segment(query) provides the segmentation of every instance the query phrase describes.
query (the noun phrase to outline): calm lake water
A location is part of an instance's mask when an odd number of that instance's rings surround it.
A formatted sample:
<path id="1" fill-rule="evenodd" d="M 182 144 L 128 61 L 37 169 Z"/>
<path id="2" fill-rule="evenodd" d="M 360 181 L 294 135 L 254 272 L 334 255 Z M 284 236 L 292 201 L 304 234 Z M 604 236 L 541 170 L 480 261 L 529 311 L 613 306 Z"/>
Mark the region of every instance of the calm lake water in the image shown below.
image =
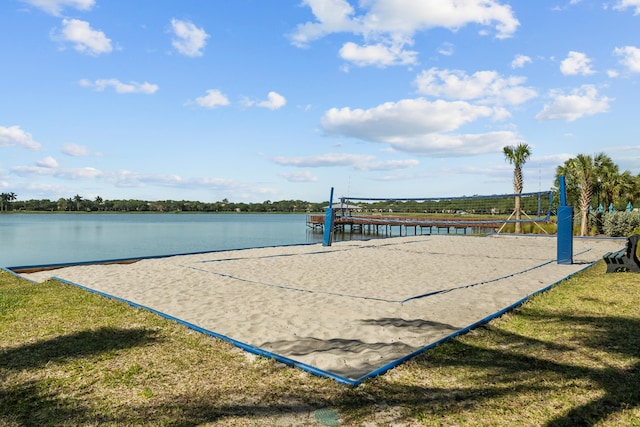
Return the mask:
<path id="1" fill-rule="evenodd" d="M 260 247 L 319 243 L 323 242 L 323 233 L 307 227 L 307 214 L 92 214 L 12 214 L 0 214 L 0 267 L 16 267 L 112 260 Z M 333 241 L 391 237 L 401 235 L 414 234 L 417 230 L 407 227 L 403 230 L 393 226 L 388 232 L 377 234 L 370 232 L 335 232 Z M 429 232 L 446 234 L 450 231 L 437 229 Z M 465 233 L 474 231 L 468 228 Z"/>
<path id="2" fill-rule="evenodd" d="M 322 232 L 311 232 L 306 225 L 306 215 L 248 214 L 2 214 L 0 218 L 0 267 L 10 267 L 93 261 L 177 254 L 219 250 L 322 242 Z"/>

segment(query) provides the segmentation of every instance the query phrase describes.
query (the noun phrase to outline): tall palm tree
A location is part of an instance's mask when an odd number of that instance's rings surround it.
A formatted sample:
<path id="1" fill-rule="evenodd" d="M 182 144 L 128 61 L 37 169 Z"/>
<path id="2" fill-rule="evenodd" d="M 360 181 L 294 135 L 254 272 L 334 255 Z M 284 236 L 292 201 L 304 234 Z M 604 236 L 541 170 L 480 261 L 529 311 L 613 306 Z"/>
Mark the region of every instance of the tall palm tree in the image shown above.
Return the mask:
<path id="1" fill-rule="evenodd" d="M 514 211 L 516 216 L 515 231 L 517 234 L 521 233 L 521 224 L 519 221 L 521 218 L 521 199 L 520 194 L 522 193 L 523 187 L 522 166 L 524 165 L 531 155 L 531 150 L 528 144 L 524 143 L 520 143 L 515 146 L 506 146 L 502 149 L 505 156 L 505 160 L 514 166 L 514 174 L 513 181 L 514 193 L 516 194 Z"/>
<path id="2" fill-rule="evenodd" d="M 9 193 L 1 193 L 0 196 L 0 210 L 4 211 L 5 210 L 9 200 Z"/>
<path id="3" fill-rule="evenodd" d="M 588 234 L 588 216 L 593 194 L 593 190 L 596 183 L 598 169 L 597 168 L 593 158 L 589 155 L 580 154 L 570 159 L 565 162 L 564 168 L 558 168 L 559 173 L 563 172 L 567 179 L 571 181 L 573 185 L 580 189 L 578 204 L 581 214 L 581 228 L 580 233 L 582 237 Z"/>
<path id="4" fill-rule="evenodd" d="M 9 192 L 11 193 L 1 193 L 0 196 L 0 210 L 8 211 L 9 206 L 9 202 L 14 201 L 17 199 L 17 195 L 13 192 Z"/>

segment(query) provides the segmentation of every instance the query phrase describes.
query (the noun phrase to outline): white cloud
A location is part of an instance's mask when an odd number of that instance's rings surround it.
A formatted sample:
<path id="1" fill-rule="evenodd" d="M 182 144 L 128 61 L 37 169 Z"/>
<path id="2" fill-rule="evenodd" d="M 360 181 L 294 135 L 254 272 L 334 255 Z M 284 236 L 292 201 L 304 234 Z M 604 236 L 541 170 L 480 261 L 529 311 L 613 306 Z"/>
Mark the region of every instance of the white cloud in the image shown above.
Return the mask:
<path id="1" fill-rule="evenodd" d="M 503 77 L 495 71 L 480 71 L 470 75 L 458 70 L 440 70 L 436 68 L 424 71 L 417 76 L 415 82 L 418 87 L 418 92 L 425 95 L 450 99 L 471 100 L 477 100 L 482 103 L 518 105 L 538 96 L 537 92 L 533 89 L 522 85 L 527 79 L 517 76 Z"/>
<path id="2" fill-rule="evenodd" d="M 24 131 L 18 126 L 4 127 L 0 125 L 0 147 L 20 146 L 35 151 L 42 149 L 42 145 L 35 141 L 30 133 Z"/>
<path id="3" fill-rule="evenodd" d="M 416 63 L 417 52 L 403 50 L 401 45 L 390 46 L 383 44 L 377 44 L 360 46 L 352 42 L 346 42 L 339 51 L 340 57 L 359 66 L 369 66 L 373 65 L 377 66 L 404 65 Z"/>
<path id="4" fill-rule="evenodd" d="M 410 168 L 418 165 L 420 161 L 413 159 L 407 159 L 403 160 L 391 160 L 387 161 L 371 162 L 365 163 L 361 165 L 357 165 L 356 169 L 360 170 L 371 171 L 382 171 L 401 170 Z"/>
<path id="5" fill-rule="evenodd" d="M 272 91 L 268 93 L 267 100 L 262 101 L 258 101 L 247 98 L 246 97 L 241 100 L 242 105 L 246 107 L 253 107 L 255 106 L 263 108 L 267 108 L 271 110 L 275 110 L 281 108 L 286 105 L 286 98 L 276 92 Z"/>
<path id="6" fill-rule="evenodd" d="M 271 110 L 275 110 L 281 108 L 286 105 L 286 101 L 285 97 L 276 92 L 272 91 L 268 93 L 268 98 L 266 101 L 258 102 L 257 106 L 270 109 Z"/>
<path id="7" fill-rule="evenodd" d="M 174 36 L 172 43 L 173 47 L 181 54 L 191 57 L 203 56 L 203 50 L 206 45 L 206 41 L 210 36 L 201 28 L 196 27 L 193 23 L 184 20 L 172 19 L 171 24 Z"/>
<path id="8" fill-rule="evenodd" d="M 515 133 L 508 131 L 500 131 L 481 134 L 431 134 L 411 136 L 400 139 L 391 143 L 394 149 L 401 151 L 423 156 L 442 157 L 463 157 L 500 152 L 504 146 L 515 144 L 522 139 Z"/>
<path id="9" fill-rule="evenodd" d="M 386 103 L 367 110 L 344 108 L 334 108 L 326 112 L 321 121 L 322 128 L 328 135 L 355 138 L 366 141 L 388 144 L 394 150 L 426 155 L 449 157 L 472 155 L 499 151 L 504 145 L 513 144 L 519 140 L 514 132 L 494 132 L 483 134 L 471 134 L 457 135 L 448 133 L 476 120 L 493 116 L 496 110 L 487 106 L 475 105 L 462 101 L 449 102 L 441 100 L 431 102 L 421 98 Z"/>
<path id="10" fill-rule="evenodd" d="M 286 173 L 282 173 L 278 175 L 290 182 L 317 182 L 318 178 L 309 171 L 295 171 L 297 172 Z"/>
<path id="11" fill-rule="evenodd" d="M 38 183 L 33 182 L 29 182 L 24 185 L 24 189 L 37 194 L 42 198 L 49 198 L 53 195 L 58 194 L 62 196 L 67 197 L 70 192 L 73 191 L 62 187 L 62 186 L 50 184 Z"/>
<path id="12" fill-rule="evenodd" d="M 569 0 L 568 4 L 564 5 L 556 5 L 551 7 L 551 11 L 559 12 L 567 10 L 572 6 L 576 5 L 582 2 L 582 0 Z M 604 6 L 606 9 L 606 4 Z"/>
<path id="13" fill-rule="evenodd" d="M 225 195 L 220 197 L 228 197 L 247 192 L 252 195 L 266 193 L 271 190 L 267 189 L 257 188 L 244 183 L 228 179 L 216 178 L 187 178 L 177 175 L 148 174 L 125 170 L 105 172 L 103 176 L 105 181 L 122 188 L 128 188 L 154 186 L 165 188 L 194 189 L 203 189 L 208 191 L 212 191 Z"/>
<path id="14" fill-rule="evenodd" d="M 205 96 L 196 98 L 196 102 L 199 106 L 211 109 L 220 106 L 227 106 L 230 102 L 227 97 L 218 90 L 211 89 L 213 90 L 207 90 Z"/>
<path id="15" fill-rule="evenodd" d="M 148 174 L 125 170 L 109 171 L 103 171 L 92 167 L 72 168 L 61 168 L 51 162 L 38 162 L 38 166 L 18 166 L 11 168 L 11 172 L 22 177 L 47 176 L 67 180 L 101 180 L 112 184 L 118 187 L 142 187 L 149 185 L 164 187 L 223 189 L 230 189 L 243 187 L 247 186 L 230 180 L 211 178 L 186 178 L 176 175 Z"/>
<path id="16" fill-rule="evenodd" d="M 619 62 L 626 67 L 630 72 L 640 72 L 640 48 L 632 46 L 624 46 L 626 47 L 616 48 L 614 51 L 615 55 L 623 57 Z"/>
<path id="17" fill-rule="evenodd" d="M 465 124 L 483 117 L 490 117 L 494 111 L 490 108 L 485 106 L 478 106 L 462 101 L 448 102 L 441 100 L 431 102 L 421 98 L 385 103 L 367 110 L 346 108 L 333 108 L 326 112 L 321 121 L 322 126 L 325 132 L 330 135 L 338 135 L 370 141 L 391 143 L 400 139 L 441 132 L 446 132 L 454 130 Z"/>
<path id="18" fill-rule="evenodd" d="M 375 161 L 374 155 L 339 153 L 329 153 L 304 157 L 277 157 L 272 160 L 281 166 L 306 167 L 331 167 L 346 166 L 361 171 L 380 171 L 401 170 L 410 168 L 418 165 L 420 161 L 413 159 L 381 161 Z M 317 178 L 307 171 L 290 174 L 279 174 L 290 180 L 296 179 L 300 182 L 317 181 Z"/>
<path id="19" fill-rule="evenodd" d="M 62 151 L 65 154 L 72 157 L 100 156 L 103 154 L 89 151 L 86 147 L 76 144 L 68 143 L 63 146 Z"/>
<path id="20" fill-rule="evenodd" d="M 272 160 L 277 164 L 285 166 L 304 167 L 323 167 L 346 166 L 353 166 L 357 164 L 373 160 L 374 156 L 373 155 L 340 153 L 328 153 L 326 154 L 303 157 L 286 157 L 282 156 L 276 157 Z"/>
<path id="21" fill-rule="evenodd" d="M 528 56 L 520 54 L 514 58 L 514 59 L 511 64 L 511 67 L 514 69 L 518 68 L 522 68 L 528 63 L 532 63 L 532 59 Z"/>
<path id="22" fill-rule="evenodd" d="M 89 11 L 95 4 L 95 0 L 21 0 L 24 2 L 40 9 L 49 14 L 56 16 L 60 16 L 62 9 L 68 7 L 83 11 Z"/>
<path id="23" fill-rule="evenodd" d="M 345 0 L 303 0 L 302 4 L 310 7 L 313 14 L 318 22 L 309 22 L 298 25 L 296 30 L 291 36 L 291 40 L 293 44 L 299 47 L 305 47 L 312 41 L 319 39 L 329 34 L 336 32 L 356 32 L 358 29 L 358 24 L 351 17 L 354 13 L 352 6 Z"/>
<path id="24" fill-rule="evenodd" d="M 99 79 L 92 82 L 86 79 L 82 79 L 78 83 L 84 87 L 91 87 L 98 91 L 103 91 L 108 87 L 112 87 L 117 93 L 124 94 L 134 93 L 151 94 L 155 93 L 159 89 L 158 85 L 148 83 L 148 82 L 141 83 L 135 82 L 123 83 L 116 79 Z"/>
<path id="25" fill-rule="evenodd" d="M 111 40 L 107 38 L 103 32 L 92 29 L 88 22 L 75 19 L 63 19 L 62 23 L 63 27 L 60 33 L 52 32 L 52 39 L 64 42 L 69 42 L 73 44 L 75 50 L 79 52 L 91 55 L 96 55 L 108 53 L 112 52 Z"/>
<path id="26" fill-rule="evenodd" d="M 619 10 L 624 10 L 627 8 L 635 8 L 634 14 L 636 15 L 640 14 L 640 0 L 618 0 L 618 1 L 615 6 L 614 4 L 614 9 Z"/>
<path id="27" fill-rule="evenodd" d="M 604 96 L 599 96 L 596 88 L 592 85 L 585 85 L 575 89 L 568 95 L 558 90 L 551 91 L 550 95 L 553 99 L 552 103 L 545 105 L 542 111 L 536 115 L 536 120 L 563 120 L 569 122 L 574 121 L 580 118 L 606 112 L 609 110 L 609 104 L 613 100 Z"/>
<path id="28" fill-rule="evenodd" d="M 620 170 L 631 170 L 631 171 L 640 169 L 640 145 L 625 145 L 621 146 L 608 146 L 606 150 L 615 162 L 620 166 Z"/>
<path id="29" fill-rule="evenodd" d="M 424 1 L 374 0 L 361 1 L 358 6 L 365 11 L 359 16 L 347 0 L 303 0 L 303 5 L 310 7 L 316 21 L 298 25 L 291 37 L 292 43 L 299 47 L 306 47 L 312 42 L 333 33 L 350 33 L 363 38 L 364 43 L 359 45 L 350 41 L 343 46 L 340 53 L 343 58 L 354 62 L 359 65 L 395 65 L 415 63 L 416 52 L 406 51 L 403 46 L 413 45 L 413 37 L 416 32 L 436 28 L 444 28 L 455 31 L 469 24 L 475 24 L 495 29 L 497 38 L 511 37 L 519 25 L 510 6 L 501 4 L 496 0 L 468 0 L 462 3 L 457 0 Z"/>
<path id="30" fill-rule="evenodd" d="M 57 168 L 58 166 L 58 162 L 53 158 L 54 157 L 48 156 L 43 159 L 39 161 L 36 162 L 37 165 L 44 168 Z"/>
<path id="31" fill-rule="evenodd" d="M 25 177 L 32 176 L 53 176 L 58 178 L 74 180 L 79 179 L 95 178 L 104 176 L 103 172 L 91 167 L 77 168 L 62 168 L 54 167 L 50 164 L 38 164 L 38 166 L 17 166 L 12 168 L 11 171 L 17 175 Z"/>
<path id="32" fill-rule="evenodd" d="M 595 73 L 591 67 L 591 59 L 588 58 L 586 54 L 580 52 L 570 51 L 567 58 L 561 62 L 560 71 L 565 75 L 589 75 Z"/>
<path id="33" fill-rule="evenodd" d="M 451 56 L 453 55 L 455 50 L 453 44 L 446 42 L 445 41 L 438 49 L 438 53 L 444 56 Z"/>
<path id="34" fill-rule="evenodd" d="M 54 160 L 47 158 L 40 161 L 34 166 L 17 166 L 10 169 L 11 173 L 21 177 L 30 178 L 27 188 L 37 191 L 45 196 L 55 193 L 63 195 L 71 190 L 50 184 L 39 184 L 36 177 L 46 177 L 50 183 L 52 178 L 69 181 L 73 181 L 73 188 L 77 188 L 79 181 L 102 181 L 121 188 L 138 188 L 155 186 L 163 188 L 196 189 L 201 189 L 218 193 L 221 197 L 238 197 L 243 198 L 252 197 L 256 198 L 262 195 L 274 193 L 274 189 L 256 187 L 256 185 L 222 178 L 200 177 L 189 178 L 176 175 L 151 174 L 125 170 L 100 170 L 92 167 L 70 168 L 60 168 Z M 4 181 L 0 181 L 0 187 L 2 186 Z"/>
<path id="35" fill-rule="evenodd" d="M 560 154 L 555 154 L 540 156 L 533 156 L 527 163 L 528 165 L 535 166 L 547 166 L 554 167 L 564 163 L 571 158 L 575 157 L 575 153 L 574 155 L 566 153 L 558 153 Z"/>

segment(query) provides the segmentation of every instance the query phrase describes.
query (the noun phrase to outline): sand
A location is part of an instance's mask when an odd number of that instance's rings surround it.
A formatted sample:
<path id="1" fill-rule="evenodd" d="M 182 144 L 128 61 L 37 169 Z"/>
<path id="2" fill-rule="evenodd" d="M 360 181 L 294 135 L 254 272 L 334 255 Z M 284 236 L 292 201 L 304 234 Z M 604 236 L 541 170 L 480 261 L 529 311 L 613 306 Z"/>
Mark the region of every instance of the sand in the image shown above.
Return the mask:
<path id="1" fill-rule="evenodd" d="M 573 265 L 561 265 L 556 262 L 556 241 L 555 237 L 494 235 L 489 237 L 433 235 L 335 243 L 331 246 L 305 245 L 239 250 L 141 260 L 132 264 L 82 265 L 22 275 L 36 282 L 55 277 L 150 308 L 241 343 L 351 382 L 357 382 L 371 373 L 385 369 L 399 360 L 474 324 L 585 268 L 608 252 L 624 248 L 624 239 L 573 239 Z"/>

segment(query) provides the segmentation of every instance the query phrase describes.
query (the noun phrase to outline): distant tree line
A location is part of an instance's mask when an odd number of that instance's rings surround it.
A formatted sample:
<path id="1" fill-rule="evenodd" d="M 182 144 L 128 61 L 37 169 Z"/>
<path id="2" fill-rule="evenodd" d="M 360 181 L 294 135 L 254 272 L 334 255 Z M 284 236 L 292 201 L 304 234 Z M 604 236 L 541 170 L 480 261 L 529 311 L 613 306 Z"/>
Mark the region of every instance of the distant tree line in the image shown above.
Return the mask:
<path id="1" fill-rule="evenodd" d="M 98 197 L 92 200 L 83 198 L 79 195 L 69 198 L 61 198 L 57 200 L 43 199 L 35 199 L 19 201 L 13 192 L 11 197 L 4 197 L 8 193 L 3 193 L 0 197 L 2 211 L 62 212 L 160 212 L 164 213 L 187 212 L 217 212 L 294 213 L 318 212 L 323 211 L 328 202 L 320 203 L 315 203 L 298 200 L 266 201 L 258 203 L 231 202 L 226 199 L 216 202 L 209 203 L 205 202 L 183 200 L 179 201 L 173 200 L 149 201 L 132 199 L 120 200 L 108 200 Z"/>
<path id="2" fill-rule="evenodd" d="M 0 193 L 0 212 L 13 211 L 56 212 L 205 212 L 300 213 L 324 212 L 328 201 L 318 203 L 299 200 L 266 201 L 259 203 L 232 202 L 226 199 L 214 202 L 164 200 L 160 201 L 128 200 L 106 200 L 101 197 L 86 199 L 78 195 L 73 197 L 54 200 L 45 199 L 20 201 L 14 192 Z M 581 234 L 587 234 L 588 214 L 601 206 L 623 212 L 630 202 L 636 209 L 640 203 L 640 174 L 634 176 L 627 170 L 621 171 L 608 155 L 600 153 L 593 156 L 580 154 L 557 167 L 555 184 L 557 193 L 558 177 L 566 176 L 567 204 L 575 206 L 582 219 L 583 228 Z M 513 198 L 494 199 L 489 206 L 480 207 L 472 200 L 409 201 L 389 200 L 369 203 L 358 201 L 359 211 L 373 213 L 473 213 L 496 213 L 513 212 Z M 504 148 L 505 159 L 514 165 L 514 191 L 517 196 L 522 190 L 522 167 L 531 154 L 526 143 Z M 516 216 L 521 210 L 531 212 L 536 208 L 535 200 L 522 200 L 522 207 L 516 196 Z M 558 202 L 557 194 L 553 196 L 555 206 Z"/>
<path id="3" fill-rule="evenodd" d="M 329 201 L 317 203 L 299 200 L 266 201 L 259 203 L 230 202 L 226 199 L 217 202 L 181 201 L 170 200 L 150 201 L 132 199 L 122 200 L 108 200 L 98 197 L 92 200 L 77 195 L 70 198 L 61 198 L 56 201 L 45 199 L 34 199 L 18 202 L 15 197 L 3 203 L 3 210 L 8 211 L 37 212 L 147 212 L 170 213 L 186 212 L 255 213 L 324 213 Z M 428 214 L 510 214 L 513 210 L 513 197 L 494 197 L 477 199 L 475 195 L 468 198 L 409 200 L 357 201 L 345 201 L 345 208 L 349 208 L 350 212 L 380 214 L 384 213 L 409 214 L 413 213 Z M 524 198 L 522 209 L 534 214 L 538 206 L 538 198 Z M 548 196 L 542 203 L 544 209 L 548 208 Z M 340 200 L 334 200 L 334 207 L 340 205 Z"/>

